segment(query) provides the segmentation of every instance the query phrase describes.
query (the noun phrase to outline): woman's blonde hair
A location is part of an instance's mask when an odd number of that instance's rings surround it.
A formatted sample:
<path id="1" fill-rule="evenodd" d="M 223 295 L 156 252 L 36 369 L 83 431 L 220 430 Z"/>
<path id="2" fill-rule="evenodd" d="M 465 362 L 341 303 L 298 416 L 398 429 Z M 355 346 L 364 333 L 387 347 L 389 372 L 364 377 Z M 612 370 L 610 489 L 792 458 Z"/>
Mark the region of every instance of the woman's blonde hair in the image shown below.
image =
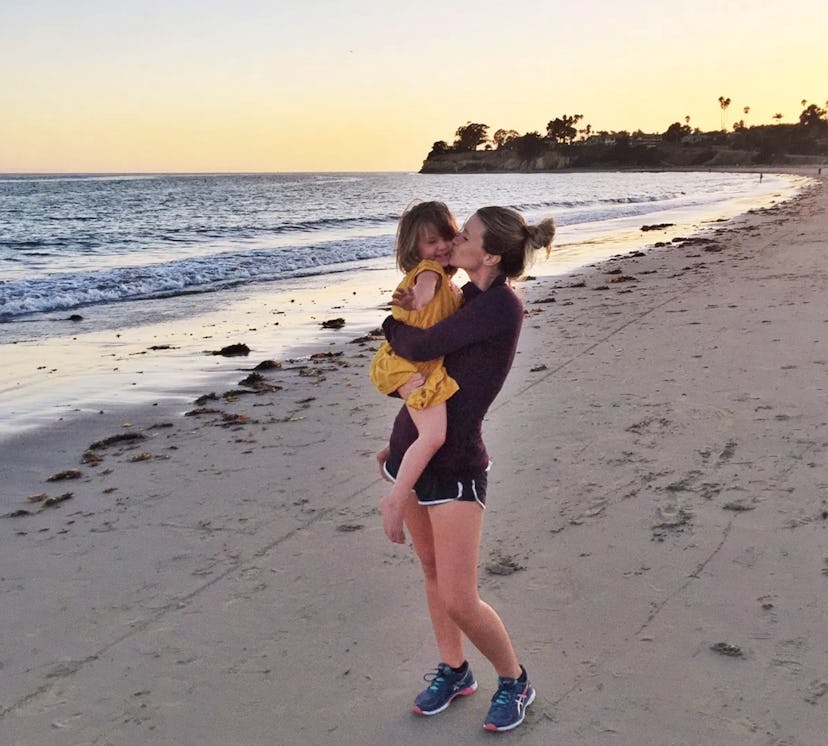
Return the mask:
<path id="1" fill-rule="evenodd" d="M 439 201 L 423 201 L 414 203 L 406 208 L 401 217 L 398 225 L 396 237 L 396 262 L 400 270 L 406 273 L 415 268 L 421 260 L 419 255 L 418 246 L 421 234 L 427 227 L 433 227 L 443 239 L 451 241 L 455 237 L 458 231 L 455 219 L 446 205 Z"/>
<path id="2" fill-rule="evenodd" d="M 547 218 L 534 225 L 529 225 L 520 213 L 510 208 L 495 206 L 479 208 L 476 213 L 485 227 L 482 242 L 483 248 L 487 253 L 501 257 L 500 268 L 507 277 L 514 278 L 521 276 L 533 257 L 535 250 L 545 249 L 548 257 L 557 227 L 553 218 Z"/>

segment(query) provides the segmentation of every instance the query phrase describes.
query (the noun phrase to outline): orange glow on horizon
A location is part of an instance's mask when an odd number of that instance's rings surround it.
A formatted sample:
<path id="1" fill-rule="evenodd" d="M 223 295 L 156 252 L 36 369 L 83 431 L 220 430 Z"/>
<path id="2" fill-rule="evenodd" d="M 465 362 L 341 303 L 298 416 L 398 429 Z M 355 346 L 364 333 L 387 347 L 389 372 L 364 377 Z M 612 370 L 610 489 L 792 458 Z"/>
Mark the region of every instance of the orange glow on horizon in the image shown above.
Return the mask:
<path id="1" fill-rule="evenodd" d="M 530 25 L 502 28 L 500 4 L 482 0 L 474 17 L 431 0 L 416 7 L 390 8 L 376 0 L 357 0 L 348 10 L 332 6 L 320 20 L 311 8 L 251 8 L 232 10 L 215 1 L 182 0 L 154 17 L 91 0 L 80 10 L 47 0 L 35 9 L 19 7 L 4 12 L 8 37 L 0 47 L 4 83 L 0 90 L 0 172 L 295 171 L 418 170 L 435 140 L 452 141 L 457 127 L 474 120 L 498 128 L 544 132 L 548 121 L 563 114 L 581 114 L 593 130 L 664 132 L 671 123 L 690 117 L 690 126 L 705 131 L 720 129 L 719 95 L 732 98 L 726 123 L 771 124 L 778 111 L 787 123 L 798 121 L 802 99 L 825 107 L 828 45 L 816 43 L 812 29 L 828 28 L 828 5 L 814 0 L 789 0 L 783 8 L 754 8 L 748 16 L 711 0 L 699 0 L 691 6 L 661 7 L 635 0 L 622 8 L 599 0 L 589 7 L 552 8 L 547 1 L 529 0 L 520 12 Z M 53 6 L 49 24 L 43 24 L 43 4 Z M 198 12 L 204 28 L 192 26 L 192 12 Z"/>

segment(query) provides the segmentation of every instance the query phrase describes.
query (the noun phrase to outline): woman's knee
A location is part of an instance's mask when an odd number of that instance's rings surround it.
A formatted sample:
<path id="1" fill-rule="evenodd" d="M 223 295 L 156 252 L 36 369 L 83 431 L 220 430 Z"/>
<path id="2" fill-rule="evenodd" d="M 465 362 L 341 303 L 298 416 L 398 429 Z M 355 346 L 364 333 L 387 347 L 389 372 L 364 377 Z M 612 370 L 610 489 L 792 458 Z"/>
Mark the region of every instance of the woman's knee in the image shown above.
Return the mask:
<path id="1" fill-rule="evenodd" d="M 463 627 L 464 623 L 472 619 L 477 612 L 479 604 L 479 596 L 475 593 L 466 593 L 446 592 L 440 587 L 440 596 L 447 614 L 459 626 Z"/>

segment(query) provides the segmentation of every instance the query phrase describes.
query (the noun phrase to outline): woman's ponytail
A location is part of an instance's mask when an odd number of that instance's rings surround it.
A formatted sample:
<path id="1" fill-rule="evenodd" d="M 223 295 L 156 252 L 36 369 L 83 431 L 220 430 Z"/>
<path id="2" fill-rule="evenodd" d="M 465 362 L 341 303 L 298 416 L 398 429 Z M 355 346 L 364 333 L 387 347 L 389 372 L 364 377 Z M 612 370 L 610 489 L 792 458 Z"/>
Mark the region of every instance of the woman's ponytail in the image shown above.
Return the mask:
<path id="1" fill-rule="evenodd" d="M 554 219 L 550 217 L 544 219 L 539 223 L 535 225 L 527 225 L 528 240 L 527 255 L 532 251 L 536 251 L 541 249 L 545 249 L 547 258 L 549 255 L 556 230 L 556 224 Z"/>

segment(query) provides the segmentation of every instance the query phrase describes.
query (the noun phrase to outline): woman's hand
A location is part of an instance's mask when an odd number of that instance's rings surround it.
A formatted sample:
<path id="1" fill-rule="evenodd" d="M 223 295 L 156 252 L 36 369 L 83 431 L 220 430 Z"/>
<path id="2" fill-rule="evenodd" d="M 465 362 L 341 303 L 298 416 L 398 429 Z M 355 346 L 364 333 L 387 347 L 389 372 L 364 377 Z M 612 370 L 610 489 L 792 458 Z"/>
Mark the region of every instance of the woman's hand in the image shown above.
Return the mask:
<path id="1" fill-rule="evenodd" d="M 397 392 L 402 399 L 405 400 L 417 389 L 423 386 L 426 381 L 425 377 L 419 373 L 414 373 L 408 381 L 398 388 Z"/>
<path id="2" fill-rule="evenodd" d="M 415 307 L 415 293 L 413 288 L 403 289 L 398 288 L 393 294 L 391 304 L 393 306 L 397 306 L 407 311 L 412 311 Z"/>
<path id="3" fill-rule="evenodd" d="M 383 528 L 389 540 L 393 543 L 400 544 L 404 544 L 406 540 L 403 526 L 405 509 L 404 502 L 391 495 L 387 495 L 381 499 L 379 507 L 382 515 L 382 520 Z"/>

